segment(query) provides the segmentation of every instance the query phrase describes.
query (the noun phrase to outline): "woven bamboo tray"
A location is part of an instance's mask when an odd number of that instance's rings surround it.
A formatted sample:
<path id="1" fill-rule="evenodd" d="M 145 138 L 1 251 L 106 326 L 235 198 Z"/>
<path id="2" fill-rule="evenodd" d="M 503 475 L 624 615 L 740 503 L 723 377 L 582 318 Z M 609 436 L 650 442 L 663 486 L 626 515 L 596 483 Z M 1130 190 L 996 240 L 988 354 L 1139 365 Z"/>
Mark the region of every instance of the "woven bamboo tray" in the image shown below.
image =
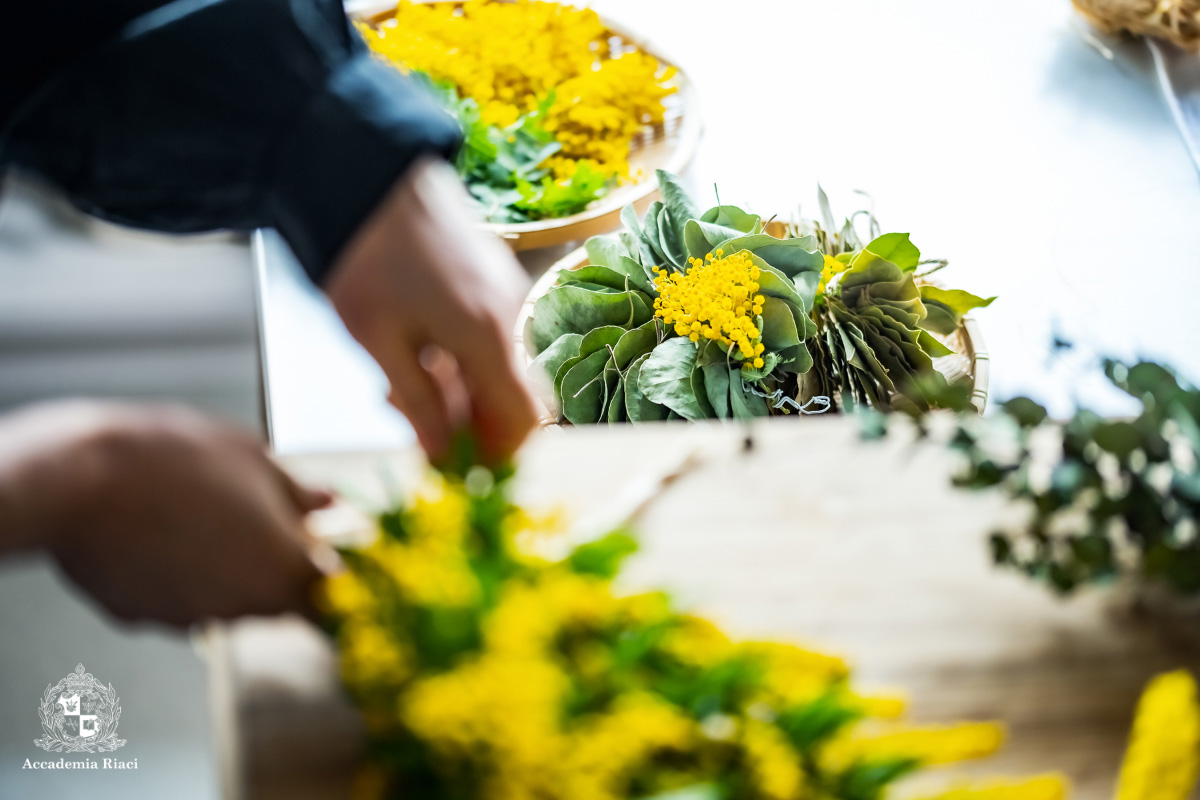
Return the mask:
<path id="1" fill-rule="evenodd" d="M 674 67 L 676 92 L 663 100 L 665 110 L 663 123 L 645 126 L 632 142 L 629 160 L 631 174 L 638 178 L 612 189 L 581 213 L 561 218 L 524 223 L 501 224 L 486 223 L 487 229 L 504 239 L 515 251 L 557 246 L 605 233 L 620 227 L 619 216 L 622 208 L 631 204 L 642 214 L 659 195 L 655 179 L 655 170 L 662 169 L 682 175 L 692 162 L 703 132 L 698 96 L 688 76 L 670 59 L 653 46 L 625 28 L 606 19 L 601 19 L 619 47 L 639 50 L 653 56 L 665 67 Z M 393 3 L 357 12 L 356 16 L 374 27 L 392 17 Z M 448 4 L 458 8 L 464 4 L 460 0 L 451 0 Z"/>
<path id="2" fill-rule="evenodd" d="M 934 367 L 949 379 L 970 378 L 972 385 L 972 403 L 981 415 L 986 406 L 988 396 L 989 360 L 983 338 L 976 320 L 967 316 L 957 331 L 949 336 L 933 335 L 953 350 L 955 354 L 934 360 Z M 557 262 L 534 284 L 521 309 L 514 331 L 514 339 L 519 363 L 530 364 L 536 355 L 528 343 L 528 330 L 531 325 L 534 303 L 556 285 L 561 270 L 577 270 L 588 265 L 589 260 L 585 249 L 581 247 L 573 251 Z M 547 404 L 542 419 L 543 426 L 557 423 L 557 410 Z"/>

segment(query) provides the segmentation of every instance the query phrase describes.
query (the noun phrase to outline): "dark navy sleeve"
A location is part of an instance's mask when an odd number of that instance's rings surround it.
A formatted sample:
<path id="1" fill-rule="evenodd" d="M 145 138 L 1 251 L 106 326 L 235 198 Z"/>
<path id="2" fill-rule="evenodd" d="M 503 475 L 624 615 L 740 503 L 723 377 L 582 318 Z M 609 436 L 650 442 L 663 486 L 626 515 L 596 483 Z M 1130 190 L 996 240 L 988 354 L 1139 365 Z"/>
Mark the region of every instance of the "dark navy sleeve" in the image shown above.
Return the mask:
<path id="1" fill-rule="evenodd" d="M 452 156 L 461 136 L 456 123 L 418 86 L 370 54 L 345 17 L 339 0 L 176 0 L 125 23 L 115 37 L 73 61 L 37 88 L 9 120 L 0 140 L 0 158 L 61 188 L 81 210 L 119 223 L 171 233 L 275 226 L 286 238 L 314 281 L 320 282 L 345 243 L 393 183 L 421 155 Z"/>

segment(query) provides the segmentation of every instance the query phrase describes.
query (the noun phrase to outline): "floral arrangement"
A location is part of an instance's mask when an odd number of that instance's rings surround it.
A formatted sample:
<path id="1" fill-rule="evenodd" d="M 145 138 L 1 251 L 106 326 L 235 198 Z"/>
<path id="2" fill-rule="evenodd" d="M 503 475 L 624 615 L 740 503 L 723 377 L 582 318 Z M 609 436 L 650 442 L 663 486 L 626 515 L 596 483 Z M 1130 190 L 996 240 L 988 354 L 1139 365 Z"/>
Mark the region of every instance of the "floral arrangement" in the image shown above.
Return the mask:
<path id="1" fill-rule="evenodd" d="M 1001 744 L 1004 729 L 991 722 L 915 727 L 901 722 L 905 702 L 897 697 L 864 695 L 854 687 L 848 665 L 839 658 L 788 644 L 734 640 L 704 618 L 682 611 L 662 592 L 621 594 L 613 582 L 636 543 L 621 530 L 571 548 L 559 559 L 542 555 L 554 541 L 554 524 L 532 518 L 509 501 L 505 478 L 474 467 L 462 477 L 435 478 L 417 499 L 380 514 L 374 541 L 342 552 L 347 570 L 325 581 L 321 603 L 340 652 L 344 684 L 364 715 L 370 739 L 355 795 L 360 799 L 405 797 L 507 800 L 725 800 L 874 800 L 898 779 L 924 767 L 988 755 Z M 979 785 L 953 784 L 940 797 L 950 800 L 1056 800 L 1065 794 L 1063 778 L 1048 776 Z"/>
<path id="2" fill-rule="evenodd" d="M 615 37 L 592 10 L 536 0 L 419 3 L 401 0 L 393 17 L 376 26 L 358 26 L 372 50 L 393 64 L 425 77 L 464 128 L 465 142 L 456 166 L 493 222 L 521 222 L 576 214 L 620 180 L 630 177 L 629 156 L 632 140 L 645 126 L 663 122 L 663 99 L 674 92 L 675 69 Z"/>
<path id="3" fill-rule="evenodd" d="M 575 424 L 668 419 L 745 418 L 856 407 L 923 410 L 933 404 L 946 383 L 932 361 L 954 352 L 936 337 L 953 335 L 969 311 L 993 302 L 961 290 L 944 290 L 925 279 L 945 262 L 924 262 L 906 233 L 879 234 L 871 217 L 871 240 L 862 242 L 851 220 L 836 228 L 822 193 L 823 224 L 808 220 L 786 225 L 766 221 L 735 206 L 719 205 L 701 213 L 673 174 L 657 173 L 663 199 L 652 204 L 642 220 L 628 207 L 622 213 L 624 232 L 587 241 L 588 267 L 561 271 L 557 284 L 536 301 L 525 339 L 535 357 L 532 372 L 564 420 Z"/>

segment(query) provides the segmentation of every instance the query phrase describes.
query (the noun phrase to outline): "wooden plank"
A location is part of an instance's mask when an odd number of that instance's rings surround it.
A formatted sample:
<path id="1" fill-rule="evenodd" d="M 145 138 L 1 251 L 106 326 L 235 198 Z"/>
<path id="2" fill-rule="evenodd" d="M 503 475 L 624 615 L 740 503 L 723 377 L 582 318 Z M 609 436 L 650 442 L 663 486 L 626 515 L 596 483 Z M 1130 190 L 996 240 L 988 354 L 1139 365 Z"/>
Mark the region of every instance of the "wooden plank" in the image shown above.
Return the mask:
<path id="1" fill-rule="evenodd" d="M 1150 675 L 1179 666 L 1200 667 L 1196 644 L 1166 626 L 1135 619 L 1104 593 L 1092 592 L 1065 603 L 1015 574 L 995 571 L 988 562 L 986 534 L 1016 511 L 1000 497 L 950 489 L 951 457 L 935 447 L 913 446 L 898 436 L 884 444 L 861 444 L 853 419 L 770 420 L 753 426 L 673 424 L 544 432 L 523 453 L 518 496 L 533 508 L 564 504 L 580 517 L 595 512 L 632 481 L 645 480 L 630 463 L 652 471 L 694 449 L 702 463 L 654 500 L 640 521 L 644 547 L 623 580 L 628 588 L 666 585 L 688 604 L 711 614 L 738 635 L 796 640 L 844 654 L 856 664 L 859 683 L 872 688 L 907 687 L 914 720 L 1001 719 L 1010 725 L 1011 740 L 1001 755 L 961 771 L 979 775 L 1021 775 L 1061 769 L 1074 779 L 1077 800 L 1099 800 L 1111 794 L 1135 700 Z M 255 622 L 230 628 L 230 662 L 252 798 L 337 796 L 352 761 L 355 721 L 337 696 L 330 660 L 318 637 L 295 624 Z M 289 465 L 308 480 L 351 487 L 360 496 L 380 497 L 384 464 L 410 486 L 420 467 L 411 455 L 356 455 L 289 458 Z"/>

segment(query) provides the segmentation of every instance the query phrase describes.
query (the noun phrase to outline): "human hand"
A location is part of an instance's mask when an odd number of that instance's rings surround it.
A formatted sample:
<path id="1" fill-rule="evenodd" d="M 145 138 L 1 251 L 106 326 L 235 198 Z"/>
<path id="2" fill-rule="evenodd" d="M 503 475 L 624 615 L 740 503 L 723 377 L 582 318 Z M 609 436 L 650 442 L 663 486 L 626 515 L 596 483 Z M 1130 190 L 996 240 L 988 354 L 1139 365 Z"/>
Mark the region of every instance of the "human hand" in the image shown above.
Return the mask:
<path id="1" fill-rule="evenodd" d="M 446 454 L 453 431 L 470 422 L 484 457 L 492 461 L 509 457 L 533 428 L 537 418 L 532 398 L 520 374 L 513 350 L 511 333 L 529 281 L 506 246 L 481 231 L 469 211 L 469 200 L 453 170 L 441 162 L 424 160 L 413 165 L 360 228 L 335 264 L 324 289 L 350 332 L 380 364 L 391 385 L 391 401 L 409 418 L 425 451 L 434 459 Z"/>
<path id="2" fill-rule="evenodd" d="M 301 487 L 274 464 L 253 438 L 183 409 L 75 402 L 44 405 L 12 416 L 0 423 L 0 528 L 26 532 L 25 541 L 15 544 L 48 549 L 67 575 L 120 620 L 150 620 L 182 626 L 208 619 L 308 610 L 308 591 L 320 574 L 311 559 L 302 517 L 329 502 L 330 495 Z"/>

